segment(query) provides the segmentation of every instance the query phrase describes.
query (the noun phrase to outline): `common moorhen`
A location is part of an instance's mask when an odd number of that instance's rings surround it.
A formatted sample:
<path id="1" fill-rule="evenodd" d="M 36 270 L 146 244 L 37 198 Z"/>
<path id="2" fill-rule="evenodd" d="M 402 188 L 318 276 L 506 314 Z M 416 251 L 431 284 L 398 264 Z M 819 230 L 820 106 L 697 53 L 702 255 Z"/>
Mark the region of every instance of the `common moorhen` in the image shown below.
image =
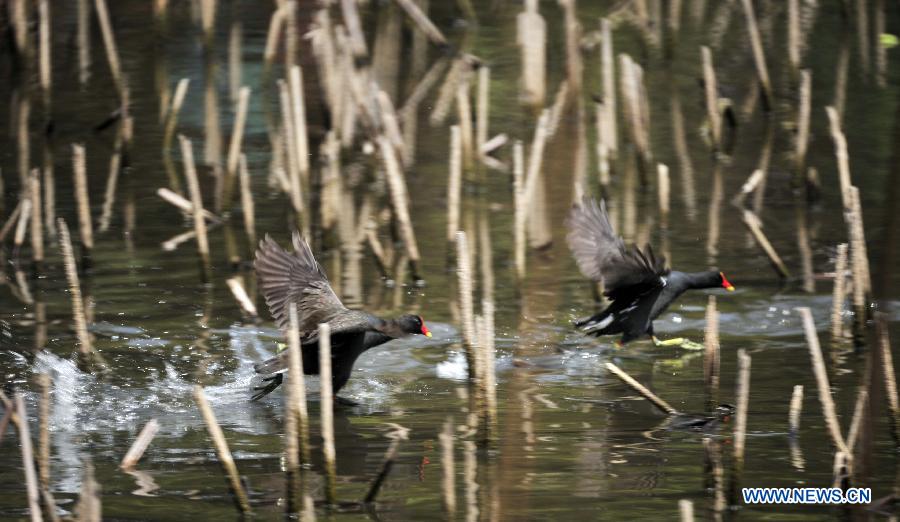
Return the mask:
<path id="1" fill-rule="evenodd" d="M 604 295 L 613 302 L 602 312 L 575 322 L 575 326 L 584 332 L 594 336 L 622 334 L 619 346 L 648 333 L 657 345 L 679 345 L 690 348 L 698 348 L 697 344 L 681 338 L 661 341 L 655 337 L 652 322 L 677 298 L 686 290 L 722 287 L 731 292 L 734 288 L 722 272 L 712 271 L 689 273 L 666 269 L 665 258 L 656 256 L 649 244 L 642 250 L 634 245 L 627 249 L 622 238 L 616 235 L 611 227 L 604 200 L 598 204 L 593 198 L 585 197 L 581 204 L 573 206 L 566 223 L 569 230 L 567 241 L 581 272 L 587 277 L 604 285 Z"/>
<path id="2" fill-rule="evenodd" d="M 267 305 L 279 328 L 286 333 L 290 327 L 289 312 L 290 303 L 296 303 L 304 374 L 319 375 L 318 328 L 319 323 L 329 323 L 331 332 L 332 368 L 332 385 L 334 395 L 344 386 L 350 377 L 354 363 L 364 351 L 394 339 L 414 334 L 432 336 L 420 316 L 407 314 L 394 319 L 385 320 L 365 312 L 352 310 L 345 307 L 332 289 L 325 273 L 315 259 L 308 244 L 296 231 L 292 239 L 294 251 L 289 254 L 267 235 L 261 242 L 256 254 L 255 266 Z M 258 392 L 251 399 L 256 400 L 268 394 L 281 384 L 288 362 L 288 351 L 255 365 L 256 372 L 263 375 L 274 374 L 264 379 L 268 384 L 253 389 Z"/>

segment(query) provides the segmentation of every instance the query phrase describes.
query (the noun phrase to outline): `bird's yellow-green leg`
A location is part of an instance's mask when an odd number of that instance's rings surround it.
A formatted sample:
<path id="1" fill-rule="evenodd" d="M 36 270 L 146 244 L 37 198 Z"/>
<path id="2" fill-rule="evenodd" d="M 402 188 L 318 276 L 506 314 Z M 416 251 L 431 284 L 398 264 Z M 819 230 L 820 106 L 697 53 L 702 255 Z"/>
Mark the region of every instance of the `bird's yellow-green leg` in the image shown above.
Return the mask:
<path id="1" fill-rule="evenodd" d="M 285 343 L 278 342 L 277 344 L 276 342 L 276 354 L 279 354 L 284 351 L 288 348 L 287 344 Z"/>
<path id="2" fill-rule="evenodd" d="M 622 341 L 617 339 L 613 343 L 614 348 L 616 349 L 620 349 L 624 348 L 625 345 L 624 344 Z"/>
<path id="3" fill-rule="evenodd" d="M 681 337 L 665 340 L 660 340 L 655 335 L 651 337 L 656 346 L 678 346 L 685 349 L 692 350 L 700 350 L 704 349 L 704 346 L 700 344 Z"/>

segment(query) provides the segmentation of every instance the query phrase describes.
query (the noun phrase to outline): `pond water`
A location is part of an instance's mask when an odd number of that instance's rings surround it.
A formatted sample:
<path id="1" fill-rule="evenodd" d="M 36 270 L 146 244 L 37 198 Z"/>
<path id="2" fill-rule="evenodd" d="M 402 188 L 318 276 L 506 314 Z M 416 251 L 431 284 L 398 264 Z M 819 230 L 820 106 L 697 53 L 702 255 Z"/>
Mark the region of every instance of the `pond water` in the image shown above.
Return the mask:
<path id="1" fill-rule="evenodd" d="M 230 88 L 229 41 L 237 23 L 242 36 L 240 83 L 252 88 L 244 145 L 256 201 L 256 230 L 287 245 L 293 225 L 289 200 L 270 185 L 271 127 L 279 120 L 276 82 L 283 69 L 264 75 L 263 54 L 272 7 L 269 2 L 226 2 L 218 9 L 212 49 L 205 52 L 199 23 L 188 2 L 172 2 L 165 24 L 153 23 L 152 2 L 108 2 L 121 62 L 129 87 L 135 138 L 117 185 L 108 230 L 97 231 L 89 269 L 80 276 L 95 346 L 109 367 L 105 374 L 80 371 L 65 274 L 56 241 L 47 240 L 47 260 L 34 272 L 27 240 L 17 265 L 11 243 L 3 246 L 5 283 L 0 288 L 0 367 L 7 391 L 23 392 L 33 433 L 38 431 L 39 373 L 51 376 L 50 437 L 51 488 L 61 514 L 73 512 L 86 459 L 93 462 L 106 519 L 209 519 L 235 516 L 234 506 L 191 391 L 202 383 L 250 492 L 255 517 L 273 520 L 284 513 L 282 390 L 250 403 L 254 364 L 274 354 L 281 336 L 265 310 L 260 325 L 246 320 L 224 281 L 238 272 L 258 307 L 265 308 L 249 263 L 253 253 L 238 213 L 210 232 L 211 272 L 204 284 L 193 240 L 167 252 L 161 243 L 192 228 L 191 221 L 155 194 L 169 184 L 159 109 L 181 78 L 191 79 L 176 131 L 193 140 L 205 202 L 212 201 L 216 183 L 209 159 L 224 164 L 234 114 Z M 737 350 L 753 357 L 743 486 L 831 486 L 833 455 L 797 307 L 813 309 L 842 428 L 848 431 L 859 386 L 872 385 L 858 444 L 856 485 L 872 487 L 875 499 L 895 492 L 898 467 L 879 371 L 866 372 L 872 351 L 828 343 L 835 248 L 846 239 L 834 151 L 824 107 L 836 102 L 838 78 L 846 74 L 843 117 L 853 181 L 861 191 L 876 305 L 886 315 L 893 340 L 900 338 L 897 259 L 900 116 L 896 49 L 879 49 L 875 10 L 884 9 L 886 33 L 900 28 L 897 6 L 862 2 L 865 19 L 833 2 L 801 2 L 809 28 L 804 64 L 812 72 L 812 120 L 808 161 L 821 179 L 821 197 L 810 206 L 792 185 L 797 90 L 786 56 L 787 7 L 780 2 L 756 2 L 775 97 L 768 115 L 754 102 L 757 80 L 740 2 L 685 2 L 674 52 L 656 47 L 621 16 L 622 2 L 579 2 L 577 13 L 588 43 L 601 18 L 619 9 L 613 34 L 616 53 L 628 53 L 644 68 L 654 160 L 670 165 L 672 183 L 671 214 L 663 231 L 654 180 L 643 190 L 625 151 L 616 160 L 606 198 L 627 241 L 650 241 L 681 271 L 724 270 L 737 292 L 697 291 L 686 294 L 655 322 L 657 335 L 703 341 L 707 295 L 716 295 L 720 313 L 722 402 L 734 403 Z M 360 500 L 380 468 L 392 423 L 410 429 L 383 489 L 369 512 L 332 512 L 333 519 L 442 519 L 440 432 L 449 417 L 456 427 L 457 516 L 469 520 L 674 519 L 680 499 L 692 500 L 698 518 L 809 520 L 877 517 L 861 507 L 743 505 L 720 512 L 708 455 L 722 459 L 725 493 L 731 476 L 732 423 L 713 433 L 667 429 L 664 417 L 608 372 L 604 363 L 614 362 L 683 412 L 704 411 L 703 353 L 655 345 L 644 339 L 617 350 L 611 338 L 591 339 L 575 331 L 570 322 L 595 310 L 591 285 L 579 272 L 566 246 L 564 220 L 574 198 L 578 132 L 577 110 L 567 110 L 547 145 L 538 194 L 551 245 L 528 252 L 526 278 L 517 283 L 513 260 L 513 199 L 510 173 L 481 169 L 463 186 L 462 225 L 476 249 L 476 309 L 483 293 L 482 235 L 490 238 L 496 332 L 498 427 L 491 446 L 477 449 L 463 427 L 468 403 L 453 248 L 446 236 L 449 124 L 428 124 L 437 93 L 432 90 L 419 107 L 414 164 L 405 171 L 425 285 L 414 285 L 407 274 L 388 286 L 365 249 L 358 280 L 334 233 L 315 230 L 313 248 L 339 294 L 359 308 L 382 315 L 420 313 L 435 336 L 394 341 L 363 354 L 343 395 L 360 403 L 334 409 L 339 499 Z M 0 54 L 0 121 L 0 163 L 5 189 L 0 208 L 4 220 L 18 202 L 20 164 L 54 168 L 57 211 L 78 238 L 70 144 L 85 144 L 92 215 L 96 224 L 102 215 L 117 126 L 95 129 L 119 105 L 95 17 L 91 22 L 88 78 L 80 78 L 76 2 L 52 3 L 53 132 L 47 137 L 36 71 L 16 69 L 8 43 Z M 504 133 L 529 147 L 538 113 L 519 104 L 518 1 L 472 1 L 479 20 L 465 20 L 455 2 L 431 2 L 430 15 L 449 40 L 491 66 L 490 134 Z M 738 122 L 731 153 L 717 161 L 703 139 L 705 116 L 699 46 L 712 45 L 720 94 L 730 99 Z M 781 284 L 730 202 L 757 167 L 768 174 L 758 211 L 768 237 L 795 277 Z M 18 437 L 9 431 L 0 450 L 0 519 L 25 519 L 28 515 Z M 396 30 L 395 62 L 376 72 L 396 86 L 398 108 L 423 74 L 409 23 Z M 322 167 L 319 151 L 327 123 L 309 40 L 300 45 L 314 173 Z M 390 208 L 384 187 L 358 181 L 380 176 L 376 162 L 356 144 L 341 157 L 349 191 L 359 201 L 369 192 L 376 209 Z M 600 91 L 600 48 L 586 45 L 583 54 L 589 191 L 598 194 L 592 95 Z M 566 73 L 565 32 L 561 7 L 546 0 L 548 107 Z M 313 497 L 323 499 L 317 379 L 310 379 Z M 135 471 L 123 472 L 117 465 L 144 424 L 155 417 L 161 428 Z M 403 13 L 371 0 L 362 10 L 364 31 L 371 37 L 391 24 L 377 17 L 405 20 Z M 788 435 L 788 407 L 794 385 L 805 386 L 800 434 L 793 448 Z M 813 292 L 804 291 L 798 224 L 805 223 L 812 255 Z M 21 140 L 16 124 L 23 95 L 32 98 L 29 139 Z M 297 21 L 304 36 L 317 5 L 303 0 Z M 172 147 L 175 176 L 184 183 L 177 141 Z M 217 110 L 220 130 L 209 135 L 206 120 Z M 651 39 L 667 30 L 659 19 L 648 30 Z M 669 3 L 649 1 L 652 19 Z M 509 143 L 494 155 L 511 165 Z M 442 55 L 432 45 L 425 66 Z"/>

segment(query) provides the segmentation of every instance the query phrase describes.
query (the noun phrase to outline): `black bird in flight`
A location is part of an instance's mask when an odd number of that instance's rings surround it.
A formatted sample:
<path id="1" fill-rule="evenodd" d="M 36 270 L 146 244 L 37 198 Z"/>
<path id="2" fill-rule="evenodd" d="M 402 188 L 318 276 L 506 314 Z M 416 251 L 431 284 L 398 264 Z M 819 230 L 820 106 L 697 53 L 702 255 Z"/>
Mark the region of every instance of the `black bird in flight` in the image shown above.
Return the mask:
<path id="1" fill-rule="evenodd" d="M 318 324 L 328 323 L 331 331 L 332 385 L 334 395 L 346 384 L 350 377 L 355 361 L 364 351 L 394 339 L 414 334 L 432 337 L 421 316 L 407 314 L 394 319 L 385 320 L 363 311 L 347 309 L 333 291 L 324 272 L 315 259 L 308 244 L 295 231 L 292 240 L 295 251 L 288 253 L 267 235 L 260 243 L 256 253 L 255 266 L 267 305 L 279 328 L 285 333 L 290 329 L 289 308 L 291 303 L 296 303 L 304 374 L 319 375 Z M 255 366 L 256 373 L 267 375 L 266 385 L 254 388 L 257 392 L 251 399 L 256 400 L 268 394 L 281 384 L 288 365 L 288 351 L 284 352 Z"/>
<path id="2" fill-rule="evenodd" d="M 642 250 L 636 246 L 626 247 L 622 238 L 616 235 L 611 227 L 604 200 L 599 205 L 591 198 L 585 197 L 581 204 L 573 206 L 566 224 L 569 230 L 567 241 L 582 274 L 591 279 L 603 283 L 604 295 L 613 302 L 600 313 L 576 321 L 575 326 L 585 333 L 596 336 L 622 334 L 621 340 L 617 344 L 623 345 L 646 334 L 658 345 L 680 345 L 687 348 L 699 348 L 697 344 L 681 338 L 660 341 L 655 337 L 652 322 L 676 299 L 687 290 L 722 287 L 731 292 L 734 288 L 722 272 L 714 271 L 687 273 L 666 268 L 665 258 L 656 256 L 649 244 Z"/>

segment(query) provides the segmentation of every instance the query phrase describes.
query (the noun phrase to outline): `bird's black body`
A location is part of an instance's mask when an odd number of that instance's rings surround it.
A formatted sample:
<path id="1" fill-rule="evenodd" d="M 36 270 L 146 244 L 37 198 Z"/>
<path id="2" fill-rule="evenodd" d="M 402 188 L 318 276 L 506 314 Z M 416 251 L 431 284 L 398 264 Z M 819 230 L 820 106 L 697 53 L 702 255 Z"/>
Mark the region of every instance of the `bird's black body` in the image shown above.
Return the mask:
<path id="1" fill-rule="evenodd" d="M 573 208 L 567 223 L 569 228 L 568 243 L 583 275 L 604 284 L 605 294 L 612 302 L 606 309 L 595 315 L 576 321 L 575 325 L 586 333 L 596 336 L 622 334 L 621 342 L 626 343 L 647 334 L 653 335 L 652 321 L 686 290 L 721 287 L 733 289 L 721 273 L 714 271 L 691 273 L 668 270 L 664 258 L 655 256 L 649 244 L 642 250 L 636 247 L 626 248 L 623 241 L 613 232 L 603 201 L 598 205 L 594 200 L 586 198 L 581 205 Z"/>
<path id="2" fill-rule="evenodd" d="M 335 394 L 346 384 L 358 357 L 367 350 L 397 338 L 415 334 L 431 336 L 420 316 L 404 315 L 395 319 L 385 320 L 365 312 L 346 309 L 334 293 L 323 271 L 315 260 L 307 243 L 296 232 L 293 237 L 294 252 L 288 253 L 267 236 L 260 244 L 255 264 L 267 304 L 279 327 L 285 332 L 290 326 L 289 307 L 291 303 L 296 304 L 304 374 L 319 375 L 319 356 L 318 323 L 328 323 L 331 331 L 332 390 Z M 256 373 L 267 375 L 268 384 L 259 388 L 253 399 L 258 399 L 276 389 L 284 379 L 282 373 L 288 368 L 288 353 L 286 351 L 255 366 Z"/>

